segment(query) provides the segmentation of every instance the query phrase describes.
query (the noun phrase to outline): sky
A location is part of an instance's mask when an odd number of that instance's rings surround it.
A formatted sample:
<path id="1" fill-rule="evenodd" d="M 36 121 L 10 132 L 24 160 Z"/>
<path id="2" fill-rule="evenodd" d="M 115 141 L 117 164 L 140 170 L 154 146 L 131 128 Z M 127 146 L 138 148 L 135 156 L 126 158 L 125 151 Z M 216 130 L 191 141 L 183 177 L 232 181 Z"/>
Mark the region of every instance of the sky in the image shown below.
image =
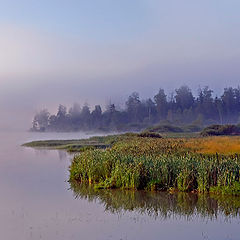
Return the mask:
<path id="1" fill-rule="evenodd" d="M 39 1 L 29 0 L 0 0 L 0 129 L 11 128 L 29 128 L 34 114 L 42 108 L 48 108 L 51 112 L 55 111 L 59 103 L 69 106 L 74 102 L 87 103 L 92 106 L 100 102 L 104 107 L 109 100 L 121 106 L 129 94 L 137 90 L 142 98 L 153 97 L 160 87 L 170 92 L 182 85 L 187 84 L 196 92 L 198 87 L 207 85 L 214 89 L 216 94 L 220 95 L 223 88 L 230 86 L 237 87 L 240 82 L 240 15 L 240 0 L 203 0 L 199 1 L 187 0 L 123 0 L 119 1 L 107 0 L 43 0 Z"/>

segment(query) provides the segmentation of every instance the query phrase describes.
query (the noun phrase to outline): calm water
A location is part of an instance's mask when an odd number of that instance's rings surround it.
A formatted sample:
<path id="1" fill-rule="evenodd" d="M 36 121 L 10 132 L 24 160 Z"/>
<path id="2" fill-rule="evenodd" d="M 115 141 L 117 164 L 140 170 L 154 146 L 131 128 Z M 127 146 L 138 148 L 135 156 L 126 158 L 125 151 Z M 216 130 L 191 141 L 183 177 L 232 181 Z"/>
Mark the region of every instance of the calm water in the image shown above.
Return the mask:
<path id="1" fill-rule="evenodd" d="M 82 185 L 72 185 L 72 190 L 68 182 L 68 167 L 72 158 L 63 151 L 47 150 L 36 150 L 19 146 L 23 143 L 30 140 L 47 139 L 68 139 L 86 137 L 80 134 L 38 134 L 17 132 L 19 133 L 0 133 L 0 239 L 9 240 L 47 239 L 56 240 L 80 239 L 85 240 L 134 239 L 194 239 L 231 240 L 240 239 L 240 219 L 239 214 L 240 198 L 215 200 L 206 196 L 200 196 L 185 194 L 171 195 L 164 193 L 152 193 L 125 191 L 95 190 Z"/>

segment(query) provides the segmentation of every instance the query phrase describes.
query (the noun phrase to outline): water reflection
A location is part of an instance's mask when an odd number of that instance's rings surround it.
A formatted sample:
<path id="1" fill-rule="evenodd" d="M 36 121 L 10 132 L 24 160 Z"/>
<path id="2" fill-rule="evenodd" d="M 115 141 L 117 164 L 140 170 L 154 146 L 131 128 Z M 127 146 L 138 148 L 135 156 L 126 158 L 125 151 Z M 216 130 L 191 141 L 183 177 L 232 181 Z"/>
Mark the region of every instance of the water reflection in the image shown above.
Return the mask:
<path id="1" fill-rule="evenodd" d="M 61 161 L 65 161 L 66 160 L 68 156 L 66 151 L 58 150 L 58 154 L 60 162 Z"/>
<path id="2" fill-rule="evenodd" d="M 220 216 L 225 216 L 226 218 L 239 217 L 240 213 L 240 197 L 223 197 L 211 196 L 206 194 L 180 193 L 176 193 L 172 194 L 164 192 L 151 192 L 141 191 L 119 190 L 110 190 L 96 189 L 92 186 L 85 184 L 79 184 L 75 182 L 71 182 L 70 185 L 75 197 L 82 199 L 86 199 L 90 202 L 98 200 L 105 208 L 105 210 L 114 213 L 123 213 L 127 211 L 135 211 L 141 214 L 146 214 L 153 217 L 165 219 L 175 217 L 183 217 L 190 220 L 191 219 L 197 217 L 212 219 L 216 219 Z"/>
<path id="3" fill-rule="evenodd" d="M 40 156 L 45 157 L 49 154 L 49 150 L 45 149 L 40 149 L 37 148 L 33 149 L 34 153 L 37 157 Z"/>
<path id="4" fill-rule="evenodd" d="M 34 152 L 35 156 L 40 157 L 44 157 L 42 158 L 49 156 L 50 151 L 51 152 L 55 154 L 56 151 L 60 162 L 62 162 L 68 160 L 68 159 L 73 157 L 74 156 L 70 154 L 63 150 L 55 150 L 39 148 L 32 148 L 34 149 L 30 149 Z"/>

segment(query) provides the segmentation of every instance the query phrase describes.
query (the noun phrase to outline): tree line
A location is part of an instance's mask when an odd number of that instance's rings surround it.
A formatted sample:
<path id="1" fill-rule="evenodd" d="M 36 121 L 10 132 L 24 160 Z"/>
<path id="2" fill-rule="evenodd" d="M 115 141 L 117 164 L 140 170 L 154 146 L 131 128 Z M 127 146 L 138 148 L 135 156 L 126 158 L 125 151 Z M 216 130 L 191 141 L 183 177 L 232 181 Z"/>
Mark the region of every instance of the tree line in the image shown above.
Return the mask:
<path id="1" fill-rule="evenodd" d="M 34 116 L 33 123 L 31 130 L 36 131 L 87 131 L 91 130 L 98 131 L 119 131 L 140 130 L 152 125 L 164 123 L 172 124 L 180 126 L 187 125 L 191 125 L 204 126 L 212 124 L 235 124 L 240 122 L 240 87 L 234 88 L 232 87 L 224 88 L 222 95 L 214 97 L 213 90 L 208 87 L 199 88 L 197 96 L 193 95 L 192 90 L 185 85 L 180 87 L 167 96 L 164 89 L 160 88 L 156 95 L 152 98 L 140 99 L 139 93 L 134 92 L 127 98 L 124 109 L 117 109 L 114 103 L 109 104 L 103 112 L 101 105 L 96 105 L 93 110 L 86 104 L 81 107 L 79 103 L 75 103 L 68 110 L 66 106 L 60 104 L 56 115 L 50 114 L 47 109 L 43 109 Z"/>

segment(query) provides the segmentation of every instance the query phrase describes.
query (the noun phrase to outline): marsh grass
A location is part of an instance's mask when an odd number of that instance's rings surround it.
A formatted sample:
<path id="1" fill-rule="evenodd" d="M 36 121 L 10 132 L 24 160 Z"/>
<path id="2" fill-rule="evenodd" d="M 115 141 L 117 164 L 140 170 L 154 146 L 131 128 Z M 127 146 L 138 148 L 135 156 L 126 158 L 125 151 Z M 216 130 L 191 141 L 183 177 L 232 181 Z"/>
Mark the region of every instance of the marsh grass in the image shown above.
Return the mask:
<path id="1" fill-rule="evenodd" d="M 206 154 L 200 153 L 204 148 L 200 147 L 201 151 L 199 150 L 199 141 L 205 141 L 205 139 L 195 139 L 191 140 L 181 139 L 167 139 L 133 138 L 126 141 L 116 142 L 112 148 L 108 148 L 104 150 L 95 149 L 86 151 L 74 157 L 70 170 L 70 180 L 75 180 L 81 182 L 88 182 L 98 188 L 113 188 L 134 189 L 182 191 L 187 192 L 195 191 L 200 192 L 215 192 L 225 194 L 240 195 L 239 175 L 240 165 L 240 158 L 239 154 Z M 207 141 L 213 141 L 212 138 Z M 196 148 L 195 143 L 198 144 Z"/>
<path id="2" fill-rule="evenodd" d="M 216 137 L 211 137 L 199 138 L 187 139 L 189 140 L 185 142 L 184 146 L 185 148 L 189 148 L 189 150 L 199 153 L 206 154 L 217 154 L 215 153 L 226 155 L 240 154 L 240 137 L 235 136 L 229 137 L 231 136 L 224 136 L 220 137 L 214 136 Z"/>

